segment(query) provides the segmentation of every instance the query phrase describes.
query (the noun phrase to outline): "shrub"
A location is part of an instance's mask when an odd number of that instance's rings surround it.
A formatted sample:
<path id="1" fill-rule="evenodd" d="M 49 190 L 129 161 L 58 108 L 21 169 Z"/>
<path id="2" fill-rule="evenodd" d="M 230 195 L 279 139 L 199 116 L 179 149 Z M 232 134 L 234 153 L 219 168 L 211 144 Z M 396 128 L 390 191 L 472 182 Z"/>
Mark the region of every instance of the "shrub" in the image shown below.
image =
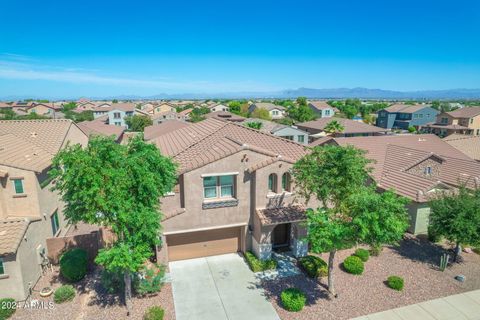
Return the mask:
<path id="1" fill-rule="evenodd" d="M 358 257 L 353 255 L 346 258 L 343 263 L 343 266 L 347 272 L 356 275 L 360 275 L 363 273 L 364 269 L 364 262 Z"/>
<path id="2" fill-rule="evenodd" d="M 430 225 L 427 230 L 428 230 L 428 240 L 433 243 L 435 243 L 440 242 L 441 238 L 441 236 L 436 233 Z"/>
<path id="3" fill-rule="evenodd" d="M 54 302 L 57 303 L 61 303 L 72 300 L 75 296 L 75 290 L 73 286 L 71 285 L 64 285 L 54 291 Z"/>
<path id="4" fill-rule="evenodd" d="M 8 319 L 9 318 L 15 313 L 17 304 L 15 300 L 11 298 L 2 298 L 4 299 L 0 299 L 0 320 Z"/>
<path id="5" fill-rule="evenodd" d="M 123 274 L 118 272 L 109 271 L 104 269 L 101 274 L 101 283 L 108 293 L 112 294 L 115 293 L 120 293 L 124 291 L 124 283 Z"/>
<path id="6" fill-rule="evenodd" d="M 415 127 L 411 126 L 408 127 L 408 132 L 413 133 L 415 133 L 417 131 Z"/>
<path id="7" fill-rule="evenodd" d="M 389 287 L 395 290 L 399 291 L 403 290 L 404 286 L 404 279 L 398 276 L 390 276 L 389 278 L 388 276 L 387 283 L 388 287 Z"/>
<path id="8" fill-rule="evenodd" d="M 86 274 L 87 270 L 87 262 L 88 264 L 87 256 L 87 252 L 82 249 L 76 248 L 66 252 L 61 256 L 60 261 L 60 272 L 64 278 L 70 282 L 77 282 L 84 278 Z"/>
<path id="9" fill-rule="evenodd" d="M 163 284 L 163 280 L 165 273 L 165 267 L 160 265 L 155 265 L 149 268 L 145 267 L 138 275 L 138 281 L 133 282 L 137 284 L 135 290 L 138 294 L 143 295 L 158 292 L 160 291 Z"/>
<path id="10" fill-rule="evenodd" d="M 297 312 L 302 310 L 306 302 L 306 297 L 304 293 L 300 290 L 296 288 L 289 288 L 284 290 L 283 290 L 281 294 L 281 299 L 283 307 L 288 311 Z"/>
<path id="11" fill-rule="evenodd" d="M 383 249 L 384 248 L 380 245 L 381 246 L 372 246 L 369 251 L 371 256 L 379 256 L 381 252 Z"/>
<path id="12" fill-rule="evenodd" d="M 320 258 L 316 256 L 314 256 L 308 255 L 310 256 L 306 256 L 299 259 L 299 263 L 301 267 L 307 274 L 310 278 L 324 277 L 328 275 L 328 266 L 326 262 Z"/>
<path id="13" fill-rule="evenodd" d="M 355 250 L 354 256 L 355 256 L 359 257 L 363 262 L 367 262 L 370 256 L 370 254 L 368 250 L 360 248 L 359 248 Z"/>
<path id="14" fill-rule="evenodd" d="M 268 270 L 272 270 L 277 268 L 277 261 L 272 259 L 270 259 L 262 261 L 257 258 L 252 252 L 247 252 L 246 251 L 245 256 L 247 263 L 253 272 L 258 272 Z"/>
<path id="15" fill-rule="evenodd" d="M 148 308 L 143 317 L 143 320 L 163 320 L 164 316 L 164 311 L 161 307 L 157 306 L 153 306 L 149 308 Z"/>

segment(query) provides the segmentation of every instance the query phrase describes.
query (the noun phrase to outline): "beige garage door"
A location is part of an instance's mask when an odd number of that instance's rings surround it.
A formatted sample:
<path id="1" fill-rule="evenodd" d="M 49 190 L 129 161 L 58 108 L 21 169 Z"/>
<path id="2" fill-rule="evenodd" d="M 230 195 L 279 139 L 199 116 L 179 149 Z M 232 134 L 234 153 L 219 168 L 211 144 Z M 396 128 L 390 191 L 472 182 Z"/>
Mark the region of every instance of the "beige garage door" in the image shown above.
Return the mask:
<path id="1" fill-rule="evenodd" d="M 167 241 L 169 261 L 188 259 L 209 256 L 236 252 L 240 250 L 240 227 L 236 227 L 232 228 L 228 228 L 178 234 L 168 235 L 166 239 Z"/>

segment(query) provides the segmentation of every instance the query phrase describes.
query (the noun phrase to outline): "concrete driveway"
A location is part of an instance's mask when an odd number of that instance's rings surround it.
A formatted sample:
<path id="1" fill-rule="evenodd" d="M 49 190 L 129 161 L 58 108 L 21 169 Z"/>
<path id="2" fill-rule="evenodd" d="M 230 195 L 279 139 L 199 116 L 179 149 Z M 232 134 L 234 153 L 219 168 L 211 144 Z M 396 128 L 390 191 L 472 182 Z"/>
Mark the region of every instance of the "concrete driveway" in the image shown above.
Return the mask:
<path id="1" fill-rule="evenodd" d="M 275 320 L 279 318 L 274 308 L 264 295 L 264 290 L 258 287 L 258 281 L 248 267 L 241 256 L 237 254 L 227 254 L 218 256 L 171 262 L 169 265 L 172 281 L 173 295 L 177 320 L 218 320 L 222 319 L 235 320 L 262 320 Z"/>

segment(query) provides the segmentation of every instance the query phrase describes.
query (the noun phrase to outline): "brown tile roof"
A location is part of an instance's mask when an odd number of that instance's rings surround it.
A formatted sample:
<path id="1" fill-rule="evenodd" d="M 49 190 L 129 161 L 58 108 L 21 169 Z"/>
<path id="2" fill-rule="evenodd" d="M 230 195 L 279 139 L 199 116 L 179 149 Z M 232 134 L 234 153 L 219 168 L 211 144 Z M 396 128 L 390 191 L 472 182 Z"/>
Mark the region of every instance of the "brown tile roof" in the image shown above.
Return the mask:
<path id="1" fill-rule="evenodd" d="M 430 105 L 417 104 L 415 105 L 398 104 L 394 104 L 384 109 L 385 110 L 389 112 L 395 112 L 408 113 L 412 113 L 427 107 L 430 107 Z"/>
<path id="2" fill-rule="evenodd" d="M 312 147 L 322 145 L 329 142 L 333 140 L 334 138 L 330 136 L 325 136 L 314 140 L 314 141 L 307 146 Z"/>
<path id="3" fill-rule="evenodd" d="M 307 219 L 305 212 L 305 208 L 303 206 L 295 205 L 290 206 L 261 209 L 257 209 L 256 213 L 259 218 L 262 225 L 265 226 L 278 224 L 285 223 L 304 221 Z"/>
<path id="4" fill-rule="evenodd" d="M 210 118 L 214 117 L 221 120 L 224 120 L 236 122 L 241 122 L 247 119 L 243 117 L 226 111 L 215 111 L 217 112 L 212 112 L 205 115 L 205 118 Z"/>
<path id="5" fill-rule="evenodd" d="M 106 112 L 114 110 L 121 110 L 126 112 L 129 111 L 135 111 L 136 107 L 136 104 L 134 103 L 117 103 L 113 104 L 110 104 L 112 105 L 101 107 L 103 106 L 98 106 L 93 108 L 93 111 L 106 111 Z"/>
<path id="6" fill-rule="evenodd" d="M 308 103 L 308 104 L 318 110 L 333 109 L 333 107 L 329 105 L 326 101 L 312 101 Z"/>
<path id="7" fill-rule="evenodd" d="M 109 136 L 114 136 L 117 141 L 125 132 L 125 127 L 105 124 L 105 120 L 109 117 L 106 115 L 96 119 L 92 121 L 86 121 L 78 123 L 77 126 L 88 136 L 94 135 Z"/>
<path id="8" fill-rule="evenodd" d="M 6 103 L 2 102 L 0 102 L 0 108 L 12 108 L 12 106 Z"/>
<path id="9" fill-rule="evenodd" d="M 181 128 L 187 127 L 191 124 L 183 121 L 173 120 L 168 120 L 156 125 L 152 125 L 144 128 L 144 139 L 148 141 L 165 134 Z"/>
<path id="10" fill-rule="evenodd" d="M 453 134 L 443 139 L 445 141 L 449 144 L 470 157 L 475 160 L 480 161 L 480 136 L 476 136 L 462 135 Z"/>
<path id="11" fill-rule="evenodd" d="M 344 128 L 343 134 L 350 134 L 373 133 L 377 133 L 389 131 L 386 129 L 366 124 L 362 122 L 352 120 L 343 118 L 329 117 L 331 118 L 322 118 L 308 122 L 300 123 L 295 126 L 303 130 L 307 129 L 314 130 L 321 132 L 327 125 L 329 123 L 334 120 L 338 121 Z"/>
<path id="12" fill-rule="evenodd" d="M 162 153 L 173 157 L 180 165 L 180 172 L 184 172 L 189 171 L 232 154 L 241 150 L 248 149 L 263 153 L 272 156 L 281 155 L 285 161 L 294 161 L 306 154 L 306 149 L 298 143 L 258 131 L 235 123 L 218 120 L 214 118 L 210 118 L 198 123 L 193 124 L 189 126 L 166 134 L 152 140 L 160 149 Z"/>
<path id="13" fill-rule="evenodd" d="M 480 107 L 479 106 L 475 107 L 465 107 L 446 113 L 453 117 L 458 118 L 471 118 L 480 115 Z"/>
<path id="14" fill-rule="evenodd" d="M 258 103 L 254 103 L 255 107 L 258 108 L 262 108 L 266 109 L 270 111 L 274 109 L 282 110 L 286 110 L 286 108 L 282 106 L 273 104 L 274 103 L 266 103 L 260 102 Z"/>
<path id="15" fill-rule="evenodd" d="M 425 127 L 438 128 L 442 129 L 461 130 L 467 130 L 470 128 L 456 124 L 447 125 L 436 123 L 435 124 L 429 123 L 430 124 L 426 124 Z"/>
<path id="16" fill-rule="evenodd" d="M 184 110 L 179 112 L 180 115 L 186 116 L 190 114 L 193 110 L 193 108 L 188 108 L 190 109 L 186 109 Z"/>
<path id="17" fill-rule="evenodd" d="M 373 171 L 372 175 L 379 187 L 386 189 L 393 188 L 399 194 L 419 202 L 426 202 L 428 191 L 439 185 L 457 186 L 468 181 L 468 186 L 473 187 L 480 175 L 480 164 L 440 139 L 434 135 L 401 135 L 397 136 L 356 137 L 352 138 L 334 138 L 339 145 L 351 145 L 367 151 L 366 157 L 375 161 L 372 165 Z M 407 172 L 406 170 L 431 157 L 441 160 L 440 175 L 437 181 Z"/>
<path id="18" fill-rule="evenodd" d="M 12 219 L 0 220 L 0 256 L 5 255 L 17 253 L 16 252 L 20 244 L 29 225 L 30 221 L 25 218 L 20 219 Z"/>

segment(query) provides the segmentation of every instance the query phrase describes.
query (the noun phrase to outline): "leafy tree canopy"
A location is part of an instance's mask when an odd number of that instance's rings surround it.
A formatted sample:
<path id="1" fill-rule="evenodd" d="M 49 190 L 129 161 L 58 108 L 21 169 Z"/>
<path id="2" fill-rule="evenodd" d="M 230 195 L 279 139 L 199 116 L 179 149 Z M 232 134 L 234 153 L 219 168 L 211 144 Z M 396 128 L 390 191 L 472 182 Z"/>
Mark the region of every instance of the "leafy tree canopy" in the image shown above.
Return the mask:
<path id="1" fill-rule="evenodd" d="M 257 108 L 251 113 L 251 117 L 266 120 L 271 120 L 271 118 L 270 114 L 268 110 L 264 108 Z"/>
<path id="2" fill-rule="evenodd" d="M 329 134 L 334 134 L 343 132 L 345 128 L 344 127 L 341 123 L 336 120 L 332 120 L 325 126 L 324 131 Z"/>
<path id="3" fill-rule="evenodd" d="M 145 128 L 146 127 L 152 125 L 153 123 L 152 119 L 150 117 L 142 115 L 132 115 L 134 116 L 129 116 L 125 118 L 125 121 L 128 127 L 128 130 L 134 132 L 143 132 Z"/>
<path id="4" fill-rule="evenodd" d="M 245 125 L 247 127 L 259 130 L 262 128 L 263 123 L 259 121 L 254 121 L 256 122 L 246 122 Z"/>

